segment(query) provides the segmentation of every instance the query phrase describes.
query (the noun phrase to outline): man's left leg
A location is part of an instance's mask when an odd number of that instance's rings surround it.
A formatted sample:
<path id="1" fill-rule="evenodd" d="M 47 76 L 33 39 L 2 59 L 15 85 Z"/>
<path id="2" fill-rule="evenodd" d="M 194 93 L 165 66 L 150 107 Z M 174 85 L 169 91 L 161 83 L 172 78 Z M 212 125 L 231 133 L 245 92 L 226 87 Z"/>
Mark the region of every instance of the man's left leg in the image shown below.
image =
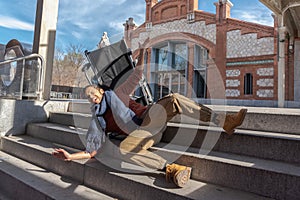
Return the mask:
<path id="1" fill-rule="evenodd" d="M 190 178 L 191 172 L 191 167 L 175 164 L 167 164 L 166 159 L 161 157 L 153 152 L 147 150 L 151 147 L 159 142 L 166 127 L 166 123 L 168 119 L 170 119 L 176 115 L 176 111 L 168 113 L 166 109 L 162 105 L 158 104 L 154 104 L 144 113 L 143 122 L 141 126 L 138 130 L 134 131 L 121 143 L 120 148 L 124 155 L 130 157 L 130 160 L 135 162 L 136 164 L 147 167 L 161 170 L 165 168 L 166 170 L 166 177 L 167 181 L 173 180 L 176 185 L 180 187 L 184 187 Z M 175 106 L 172 103 L 167 106 Z M 166 101 L 169 102 L 169 100 Z"/>
<path id="2" fill-rule="evenodd" d="M 154 136 L 148 131 L 139 129 L 132 132 L 125 140 L 121 142 L 120 147 L 121 152 L 123 155 L 122 157 L 128 162 L 130 162 L 146 168 L 161 170 L 166 169 L 166 177 L 167 181 L 173 180 L 176 185 L 180 187 L 184 187 L 190 179 L 191 173 L 191 167 L 187 167 L 182 165 L 175 164 L 175 163 L 171 164 L 167 164 L 167 160 L 163 158 L 154 152 L 148 150 L 153 144 L 157 143 L 161 138 L 156 136 L 163 133 L 161 132 Z"/>

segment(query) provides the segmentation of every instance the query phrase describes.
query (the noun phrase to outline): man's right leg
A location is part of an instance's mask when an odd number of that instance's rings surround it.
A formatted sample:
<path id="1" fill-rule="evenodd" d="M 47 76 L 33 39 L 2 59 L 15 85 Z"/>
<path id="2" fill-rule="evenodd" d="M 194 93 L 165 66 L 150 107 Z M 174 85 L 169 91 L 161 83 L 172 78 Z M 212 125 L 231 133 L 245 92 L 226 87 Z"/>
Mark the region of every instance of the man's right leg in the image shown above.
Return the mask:
<path id="1" fill-rule="evenodd" d="M 239 126 L 243 123 L 245 116 L 247 112 L 247 109 L 242 109 L 237 113 L 233 114 L 221 113 L 217 113 L 213 111 L 205 105 L 199 104 L 192 100 L 184 96 L 176 93 L 166 96 L 156 103 L 161 105 L 165 108 L 168 118 L 168 120 L 171 119 L 169 116 L 174 116 L 177 114 L 182 114 L 204 122 L 212 122 L 217 125 L 223 128 L 228 135 L 233 134 L 235 128 Z"/>
<path id="2" fill-rule="evenodd" d="M 166 113 L 167 117 L 167 121 L 168 121 L 178 114 L 183 114 L 195 119 L 198 119 L 205 122 L 209 122 L 211 119 L 212 110 L 209 108 L 201 104 L 199 104 L 189 98 L 186 97 L 177 93 L 172 93 L 158 100 L 156 104 L 161 105 L 164 109 Z"/>
<path id="3" fill-rule="evenodd" d="M 234 133 L 236 127 L 240 126 L 243 122 L 247 112 L 247 109 L 240 109 L 240 111 L 234 114 L 230 114 L 224 113 L 215 114 L 215 116 L 212 121 L 216 124 L 222 126 L 226 133 L 230 135 Z"/>

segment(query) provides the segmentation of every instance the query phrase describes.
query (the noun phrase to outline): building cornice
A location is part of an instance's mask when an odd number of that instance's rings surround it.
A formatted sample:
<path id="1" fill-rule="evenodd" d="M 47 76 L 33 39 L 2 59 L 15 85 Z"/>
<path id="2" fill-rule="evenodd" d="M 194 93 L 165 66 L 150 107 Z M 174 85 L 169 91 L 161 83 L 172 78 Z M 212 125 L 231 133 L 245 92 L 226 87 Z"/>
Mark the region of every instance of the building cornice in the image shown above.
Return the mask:
<path id="1" fill-rule="evenodd" d="M 274 37 L 274 27 L 263 25 L 258 24 L 244 21 L 236 19 L 228 18 L 227 21 L 227 30 L 229 31 L 236 30 L 240 30 L 241 32 L 241 34 L 256 33 L 257 34 L 257 38 L 270 37 Z"/>

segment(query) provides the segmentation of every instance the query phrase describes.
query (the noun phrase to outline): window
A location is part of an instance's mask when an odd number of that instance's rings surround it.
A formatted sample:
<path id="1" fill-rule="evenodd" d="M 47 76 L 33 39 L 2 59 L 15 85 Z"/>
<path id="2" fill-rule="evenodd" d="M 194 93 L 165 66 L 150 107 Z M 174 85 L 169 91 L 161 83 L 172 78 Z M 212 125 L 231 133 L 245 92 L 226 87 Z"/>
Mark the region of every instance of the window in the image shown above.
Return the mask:
<path id="1" fill-rule="evenodd" d="M 172 65 L 175 70 L 185 70 L 185 69 L 187 65 L 187 48 L 186 44 L 175 44 L 173 45 L 174 53 L 172 55 Z"/>
<path id="2" fill-rule="evenodd" d="M 156 49 L 156 62 L 158 67 L 158 71 L 167 71 L 168 69 L 168 46 L 163 46 L 165 47 L 162 47 L 158 49 Z"/>
<path id="3" fill-rule="evenodd" d="M 206 71 L 207 65 L 208 53 L 207 49 L 204 48 L 196 45 L 195 47 L 195 51 L 194 74 L 193 87 L 196 97 L 199 98 L 205 98 L 206 94 Z"/>
<path id="4" fill-rule="evenodd" d="M 147 67 L 146 67 L 148 63 L 148 51 L 145 51 L 144 58 L 144 65 L 145 65 L 144 69 L 144 73 L 147 77 Z"/>
<path id="5" fill-rule="evenodd" d="M 169 42 L 153 49 L 153 55 L 156 55 L 151 59 L 155 61 L 155 67 L 151 68 L 151 82 L 155 82 L 159 86 L 154 89 L 155 98 L 159 98 L 165 95 L 166 91 L 170 91 L 179 93 L 185 95 L 186 85 L 186 79 L 187 57 L 187 46 L 185 43 L 175 42 Z"/>
<path id="6" fill-rule="evenodd" d="M 253 93 L 253 78 L 251 73 L 246 73 L 244 77 L 244 94 L 247 95 L 252 95 Z"/>

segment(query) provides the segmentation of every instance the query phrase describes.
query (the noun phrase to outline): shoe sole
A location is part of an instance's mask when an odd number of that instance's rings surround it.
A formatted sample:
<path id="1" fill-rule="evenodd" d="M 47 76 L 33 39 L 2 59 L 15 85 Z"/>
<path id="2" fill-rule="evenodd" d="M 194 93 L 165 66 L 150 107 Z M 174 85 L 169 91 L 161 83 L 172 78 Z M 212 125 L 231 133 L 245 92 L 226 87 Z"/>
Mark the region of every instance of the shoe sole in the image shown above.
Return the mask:
<path id="1" fill-rule="evenodd" d="M 182 170 L 175 174 L 174 178 L 173 179 L 174 183 L 179 187 L 184 187 L 186 185 L 190 178 L 192 168 L 190 167 L 186 167 L 186 169 Z"/>

